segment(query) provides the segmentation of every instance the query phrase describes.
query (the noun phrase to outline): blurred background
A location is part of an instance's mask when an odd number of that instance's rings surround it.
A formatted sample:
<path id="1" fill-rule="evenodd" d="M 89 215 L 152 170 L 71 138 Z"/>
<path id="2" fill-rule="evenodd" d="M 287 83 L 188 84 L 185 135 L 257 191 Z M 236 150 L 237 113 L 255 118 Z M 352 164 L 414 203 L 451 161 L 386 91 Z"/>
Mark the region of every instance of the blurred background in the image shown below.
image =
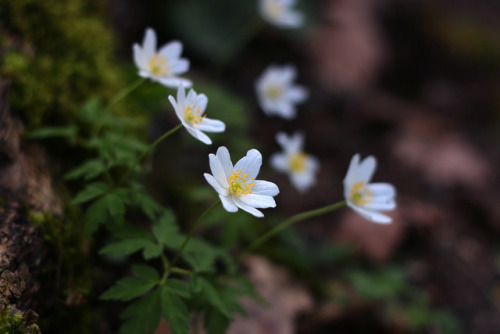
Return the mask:
<path id="1" fill-rule="evenodd" d="M 208 220 L 203 231 L 213 241 L 237 249 L 288 216 L 343 199 L 342 181 L 353 154 L 376 155 L 379 164 L 373 181 L 393 183 L 397 189 L 397 210 L 388 214 L 394 219 L 392 225 L 374 225 L 347 208 L 297 224 L 248 258 L 244 266 L 268 305 L 245 301 L 248 317 L 238 316 L 229 333 L 479 333 L 500 333 L 500 181 L 497 168 L 500 164 L 500 2 L 495 0 L 348 0 L 298 1 L 297 7 L 307 18 L 300 29 L 280 29 L 261 20 L 256 1 L 206 0 L 111 0 L 107 2 L 75 0 L 63 4 L 30 0 L 1 0 L 0 4 L 1 68 L 2 103 L 28 128 L 72 123 L 75 110 L 90 94 L 108 98 L 138 77 L 132 57 L 132 44 L 141 43 L 147 26 L 156 29 L 159 46 L 175 39 L 184 42 L 183 56 L 192 61 L 187 77 L 193 80 L 195 91 L 208 95 L 208 116 L 226 122 L 227 132 L 211 136 L 215 144 L 207 147 L 181 132 L 159 148 L 150 163 L 149 187 L 161 203 L 172 207 L 181 222 L 189 225 L 216 195 L 205 183 L 202 174 L 209 171 L 207 155 L 223 145 L 229 149 L 235 162 L 251 147 L 261 151 L 265 160 L 259 178 L 278 183 L 277 209 L 267 210 L 264 222 L 241 213 L 229 216 L 221 209 Z M 116 309 L 96 298 L 114 279 L 113 266 L 87 255 L 95 268 L 84 284 L 69 279 L 64 293 L 58 286 L 58 300 L 47 302 L 42 292 L 25 298 L 25 305 L 40 314 L 42 328 L 51 333 L 62 332 L 49 313 L 71 318 L 98 333 L 114 332 L 119 324 Z M 298 66 L 297 83 L 309 88 L 310 98 L 298 107 L 298 117 L 290 121 L 266 116 L 258 106 L 254 82 L 270 64 Z M 272 170 L 268 158 L 280 149 L 274 138 L 278 131 L 303 131 L 306 137 L 305 150 L 321 162 L 316 185 L 303 195 L 291 186 L 287 176 Z M 140 118 L 150 142 L 179 123 L 166 97 L 176 91 L 149 82 L 117 110 Z M 66 170 L 80 158 L 66 144 L 45 140 L 44 147 L 54 165 L 41 164 L 53 175 Z M 42 290 L 51 276 L 40 274 L 40 284 L 34 291 Z M 44 256 L 46 263 L 52 263 L 50 250 Z M 168 333 L 164 323 L 156 333 Z"/>

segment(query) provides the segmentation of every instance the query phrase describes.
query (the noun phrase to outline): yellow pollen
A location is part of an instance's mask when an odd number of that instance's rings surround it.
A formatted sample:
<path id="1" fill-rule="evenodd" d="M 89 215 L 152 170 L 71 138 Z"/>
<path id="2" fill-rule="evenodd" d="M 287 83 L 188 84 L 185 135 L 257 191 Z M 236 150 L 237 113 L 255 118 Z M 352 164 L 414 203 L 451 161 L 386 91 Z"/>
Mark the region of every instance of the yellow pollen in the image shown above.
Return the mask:
<path id="1" fill-rule="evenodd" d="M 158 76 L 162 76 L 171 75 L 171 73 L 169 67 L 168 61 L 165 57 L 158 54 L 155 54 L 149 61 L 149 70 L 153 75 Z"/>
<path id="2" fill-rule="evenodd" d="M 271 99 L 275 99 L 279 98 L 282 94 L 282 91 L 281 87 L 276 85 L 271 85 L 266 91 L 266 95 Z"/>
<path id="3" fill-rule="evenodd" d="M 201 111 L 199 107 L 195 112 L 193 112 L 194 106 L 190 105 L 185 108 L 184 119 L 187 123 L 192 124 L 197 124 L 203 121 L 203 119 L 206 115 L 201 116 Z"/>
<path id="4" fill-rule="evenodd" d="M 288 163 L 290 170 L 294 172 L 301 172 L 305 170 L 306 166 L 306 154 L 302 153 L 303 152 L 298 152 L 289 158 Z"/>
<path id="5" fill-rule="evenodd" d="M 251 181 L 255 179 L 253 177 L 248 180 L 249 174 L 243 173 L 243 176 L 241 170 L 232 171 L 232 175 L 228 179 L 229 187 L 228 189 L 231 194 L 239 197 L 242 195 L 252 194 L 251 189 L 256 184 Z"/>
<path id="6" fill-rule="evenodd" d="M 360 181 L 352 186 L 350 194 L 350 198 L 352 202 L 356 205 L 363 205 L 367 204 L 371 202 L 373 198 L 373 194 L 369 191 L 367 190 L 363 181 Z"/>

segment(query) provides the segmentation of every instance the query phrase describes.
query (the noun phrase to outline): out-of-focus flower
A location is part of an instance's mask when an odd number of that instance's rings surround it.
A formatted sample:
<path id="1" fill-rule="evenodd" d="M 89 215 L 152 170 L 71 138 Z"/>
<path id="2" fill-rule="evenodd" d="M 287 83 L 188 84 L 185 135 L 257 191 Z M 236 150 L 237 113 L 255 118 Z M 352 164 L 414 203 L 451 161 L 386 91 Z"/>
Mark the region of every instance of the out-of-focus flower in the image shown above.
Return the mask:
<path id="1" fill-rule="evenodd" d="M 157 40 L 155 31 L 148 27 L 143 41 L 142 46 L 136 43 L 133 47 L 134 59 L 135 63 L 139 70 L 139 75 L 145 78 L 149 78 L 162 84 L 169 87 L 176 87 L 181 84 L 187 87 L 191 86 L 191 80 L 178 77 L 178 75 L 186 73 L 190 65 L 189 60 L 180 57 L 182 50 L 182 43 L 178 41 L 173 41 L 163 46 L 157 52 Z"/>
<path id="2" fill-rule="evenodd" d="M 386 183 L 370 183 L 372 177 L 376 168 L 377 161 L 372 155 L 360 162 L 360 155 L 356 154 L 352 158 L 346 175 L 344 179 L 344 195 L 348 206 L 365 218 L 376 223 L 386 224 L 391 222 L 392 218 L 380 213 L 379 211 L 389 211 L 395 209 L 396 205 L 394 198 L 396 191 L 393 185 Z"/>
<path id="3" fill-rule="evenodd" d="M 293 81 L 296 76 L 296 68 L 290 65 L 279 67 L 271 64 L 256 81 L 256 90 L 257 96 L 260 106 L 265 113 L 269 116 L 273 114 L 278 115 L 286 119 L 293 119 L 296 115 L 295 105 L 304 101 L 308 96 L 308 92 L 306 88 L 298 85 L 293 85 Z"/>
<path id="4" fill-rule="evenodd" d="M 204 114 L 208 101 L 208 99 L 205 94 L 197 94 L 192 88 L 189 92 L 187 96 L 185 96 L 185 90 L 183 86 L 179 85 L 177 93 L 177 101 L 173 96 L 169 96 L 169 100 L 182 124 L 191 135 L 205 144 L 211 144 L 212 142 L 210 138 L 203 132 L 224 132 L 225 128 L 225 124 L 221 121 L 207 118 Z"/>
<path id="5" fill-rule="evenodd" d="M 277 170 L 283 172 L 288 173 L 291 183 L 301 192 L 305 192 L 316 183 L 316 174 L 319 169 L 319 161 L 314 157 L 303 152 L 304 140 L 303 134 L 298 132 L 291 136 L 287 136 L 285 133 L 281 132 L 276 135 L 276 139 L 282 148 L 284 152 L 273 154 L 270 159 L 271 165 Z"/>
<path id="6" fill-rule="evenodd" d="M 296 2 L 296 0 L 260 0 L 259 8 L 261 14 L 264 19 L 270 23 L 279 27 L 288 28 L 296 28 L 302 26 L 304 19 L 303 14 L 292 9 Z"/>
<path id="7" fill-rule="evenodd" d="M 259 151 L 252 149 L 247 152 L 246 156 L 241 159 L 233 166 L 229 153 L 226 147 L 218 147 L 216 155 L 210 153 L 209 157 L 210 167 L 212 174 L 205 173 L 204 176 L 209 184 L 216 190 L 226 211 L 231 212 L 236 212 L 239 208 L 257 217 L 264 217 L 263 213 L 256 209 L 275 207 L 276 205 L 274 198 L 279 192 L 277 185 L 271 182 L 262 180 L 255 180 L 262 164 L 262 157 Z"/>

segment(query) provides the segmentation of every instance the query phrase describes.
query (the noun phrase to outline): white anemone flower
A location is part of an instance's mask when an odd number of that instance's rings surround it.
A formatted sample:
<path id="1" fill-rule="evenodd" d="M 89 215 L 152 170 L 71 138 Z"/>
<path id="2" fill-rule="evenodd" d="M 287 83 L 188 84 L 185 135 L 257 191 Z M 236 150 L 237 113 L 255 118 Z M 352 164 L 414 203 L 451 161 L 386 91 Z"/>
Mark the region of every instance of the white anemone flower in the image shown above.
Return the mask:
<path id="1" fill-rule="evenodd" d="M 295 4 L 297 0 L 261 0 L 259 5 L 261 14 L 264 19 L 270 23 L 276 26 L 284 28 L 295 28 L 299 27 L 303 25 L 304 18 L 302 13 L 293 10 L 292 8 Z"/>
<path id="2" fill-rule="evenodd" d="M 348 206 L 365 218 L 375 223 L 386 224 L 391 222 L 392 218 L 381 213 L 378 211 L 389 211 L 396 209 L 396 204 L 394 199 L 396 192 L 394 186 L 388 183 L 370 183 L 372 177 L 375 171 L 377 163 L 373 156 L 369 156 L 360 162 L 360 155 L 356 154 L 352 158 L 346 175 L 344 179 L 344 195 Z"/>
<path id="3" fill-rule="evenodd" d="M 258 150 L 252 149 L 247 152 L 246 156 L 241 159 L 233 166 L 229 153 L 226 147 L 218 147 L 216 154 L 209 154 L 210 167 L 212 174 L 205 173 L 204 176 L 207 181 L 217 192 L 225 210 L 229 212 L 236 212 L 239 208 L 257 217 L 264 217 L 263 213 L 256 209 L 263 208 L 274 208 L 276 205 L 274 198 L 279 192 L 277 185 L 271 182 L 262 180 L 255 180 L 262 164 L 262 156 Z"/>
<path id="4" fill-rule="evenodd" d="M 191 135 L 202 142 L 208 145 L 212 143 L 211 139 L 203 132 L 225 132 L 225 123 L 219 120 L 206 118 L 204 114 L 208 101 L 208 99 L 205 94 L 197 94 L 192 88 L 189 92 L 187 96 L 185 96 L 185 90 L 183 86 L 179 85 L 177 93 L 177 101 L 173 96 L 169 96 L 169 100 L 182 124 Z"/>
<path id="5" fill-rule="evenodd" d="M 274 114 L 288 120 L 292 119 L 296 117 L 296 110 L 295 105 L 306 100 L 309 94 L 305 87 L 292 84 L 296 76 L 296 68 L 291 65 L 287 65 L 281 67 L 270 65 L 256 81 L 256 91 L 259 104 L 263 111 L 269 116 Z"/>
<path id="6" fill-rule="evenodd" d="M 316 183 L 316 175 L 319 169 L 319 161 L 314 157 L 304 153 L 303 149 L 304 143 L 304 136 L 302 133 L 298 132 L 291 136 L 287 136 L 285 133 L 281 132 L 276 135 L 276 140 L 283 149 L 283 153 L 276 153 L 271 156 L 270 161 L 272 166 L 277 170 L 283 172 L 288 173 L 291 182 L 299 192 L 305 192 Z"/>
<path id="7" fill-rule="evenodd" d="M 157 52 L 157 40 L 155 31 L 149 27 L 146 31 L 142 46 L 136 43 L 133 47 L 134 59 L 135 63 L 139 70 L 139 75 L 145 78 L 149 78 L 154 81 L 158 82 L 168 87 L 177 87 L 180 83 L 188 87 L 192 85 L 190 80 L 178 77 L 178 75 L 185 73 L 189 68 L 190 64 L 188 59 L 180 58 L 183 47 L 181 42 L 177 41 L 173 41 L 163 46 Z"/>

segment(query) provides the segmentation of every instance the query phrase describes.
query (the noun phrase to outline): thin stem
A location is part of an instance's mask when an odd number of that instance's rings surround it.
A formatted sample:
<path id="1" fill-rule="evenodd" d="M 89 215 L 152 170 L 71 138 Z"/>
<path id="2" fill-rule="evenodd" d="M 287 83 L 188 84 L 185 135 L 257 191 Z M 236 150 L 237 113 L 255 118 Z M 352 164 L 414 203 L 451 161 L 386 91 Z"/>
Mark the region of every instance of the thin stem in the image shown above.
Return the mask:
<path id="1" fill-rule="evenodd" d="M 148 80 L 145 78 L 141 78 L 129 86 L 124 89 L 113 98 L 107 108 L 110 109 L 133 91 L 139 87 L 141 85 Z"/>
<path id="2" fill-rule="evenodd" d="M 193 226 L 188 233 L 187 237 L 186 238 L 181 246 L 175 255 L 169 266 L 168 272 L 172 271 L 173 267 L 180 257 L 183 251 L 193 235 L 198 226 L 199 226 L 205 217 L 206 216 L 220 203 L 220 199 L 219 199 L 206 210 L 197 220 Z"/>
<path id="3" fill-rule="evenodd" d="M 182 275 L 187 275 L 187 276 L 191 274 L 192 273 L 191 271 L 176 267 L 172 267 L 174 268 L 171 268 L 170 272 L 172 273 L 176 273 Z"/>
<path id="4" fill-rule="evenodd" d="M 157 139 L 154 143 L 150 145 L 144 153 L 139 157 L 138 162 L 142 161 L 147 155 L 148 154 L 161 142 L 169 136 L 174 133 L 178 130 L 183 127 L 182 123 L 172 129 L 167 132 Z"/>
<path id="5" fill-rule="evenodd" d="M 291 225 L 297 222 L 317 216 L 333 211 L 346 205 L 346 201 L 342 199 L 342 201 L 323 207 L 300 213 L 293 216 L 285 220 L 281 223 L 257 239 L 246 248 L 242 252 L 235 260 L 235 265 L 248 253 L 256 248 L 257 248 L 276 234 Z"/>

